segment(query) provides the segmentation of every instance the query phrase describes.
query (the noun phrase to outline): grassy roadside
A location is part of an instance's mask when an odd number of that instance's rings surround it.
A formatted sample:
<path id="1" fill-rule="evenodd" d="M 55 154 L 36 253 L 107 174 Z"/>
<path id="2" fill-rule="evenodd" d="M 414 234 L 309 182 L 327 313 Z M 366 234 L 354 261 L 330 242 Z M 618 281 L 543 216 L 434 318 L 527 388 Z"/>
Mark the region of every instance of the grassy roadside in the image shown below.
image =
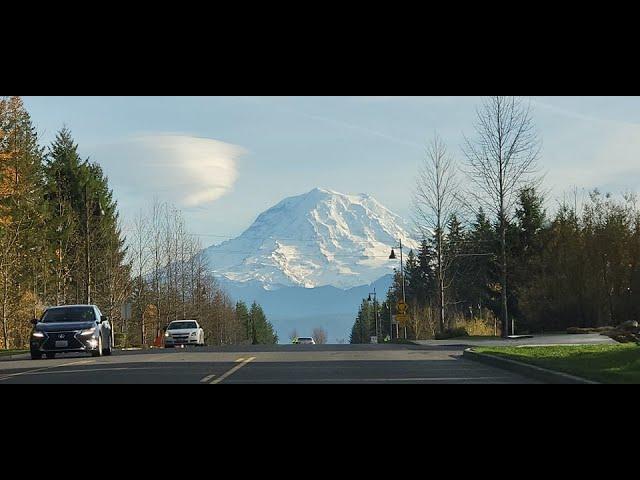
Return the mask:
<path id="1" fill-rule="evenodd" d="M 475 347 L 474 351 L 500 356 L 550 369 L 567 373 L 604 383 L 640 383 L 640 346 L 632 344 L 600 345 L 552 346 L 536 347 Z"/>
<path id="2" fill-rule="evenodd" d="M 15 355 L 29 353 L 29 350 L 0 350 L 0 357 L 5 356 Z"/>

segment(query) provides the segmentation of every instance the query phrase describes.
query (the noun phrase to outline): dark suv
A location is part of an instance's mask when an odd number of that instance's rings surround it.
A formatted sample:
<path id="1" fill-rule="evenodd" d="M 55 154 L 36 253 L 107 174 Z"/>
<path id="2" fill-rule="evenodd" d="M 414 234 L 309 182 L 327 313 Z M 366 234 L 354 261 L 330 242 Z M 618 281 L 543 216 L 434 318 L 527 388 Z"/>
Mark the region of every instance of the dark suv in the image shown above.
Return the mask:
<path id="1" fill-rule="evenodd" d="M 39 320 L 33 319 L 34 328 L 31 335 L 30 343 L 31 359 L 41 359 L 43 354 L 48 358 L 55 358 L 56 353 L 71 352 L 88 352 L 93 356 L 110 355 L 112 351 L 113 341 L 112 329 L 107 317 L 103 315 L 96 305 L 71 305 L 48 308 Z"/>

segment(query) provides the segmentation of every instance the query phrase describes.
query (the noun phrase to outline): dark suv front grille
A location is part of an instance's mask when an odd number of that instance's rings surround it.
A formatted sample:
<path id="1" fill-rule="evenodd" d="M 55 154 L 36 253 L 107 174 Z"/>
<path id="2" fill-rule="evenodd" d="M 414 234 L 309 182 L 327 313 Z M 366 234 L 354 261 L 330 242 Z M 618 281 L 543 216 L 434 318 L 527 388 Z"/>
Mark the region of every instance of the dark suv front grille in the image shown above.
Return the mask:
<path id="1" fill-rule="evenodd" d="M 84 347 L 75 337 L 76 332 L 47 332 L 48 337 L 45 343 L 43 345 L 44 350 L 54 350 L 58 349 L 62 350 L 71 349 L 80 349 Z M 63 348 L 56 348 L 56 341 L 68 341 L 68 346 Z"/>

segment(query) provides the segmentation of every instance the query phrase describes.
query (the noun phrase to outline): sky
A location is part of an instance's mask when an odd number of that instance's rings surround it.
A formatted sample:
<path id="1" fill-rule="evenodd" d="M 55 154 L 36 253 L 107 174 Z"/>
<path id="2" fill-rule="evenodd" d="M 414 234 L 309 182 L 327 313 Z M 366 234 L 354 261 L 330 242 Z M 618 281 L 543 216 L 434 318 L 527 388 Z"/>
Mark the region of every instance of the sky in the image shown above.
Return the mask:
<path id="1" fill-rule="evenodd" d="M 108 176 L 125 224 L 156 199 L 172 203 L 183 211 L 190 231 L 201 236 L 204 247 L 237 236 L 251 224 L 258 214 L 285 198 L 319 187 L 347 193 L 369 193 L 397 214 L 409 219 L 414 178 L 424 157 L 425 146 L 436 131 L 442 137 L 453 157 L 461 164 L 463 135 L 473 136 L 474 112 L 482 97 L 118 97 L 23 97 L 43 142 L 50 143 L 63 125 L 71 129 L 82 157 L 99 162 Z M 612 193 L 640 190 L 640 97 L 531 97 L 523 97 L 531 102 L 533 119 L 543 143 L 540 165 L 551 206 L 574 188 L 585 191 L 595 188 Z"/>

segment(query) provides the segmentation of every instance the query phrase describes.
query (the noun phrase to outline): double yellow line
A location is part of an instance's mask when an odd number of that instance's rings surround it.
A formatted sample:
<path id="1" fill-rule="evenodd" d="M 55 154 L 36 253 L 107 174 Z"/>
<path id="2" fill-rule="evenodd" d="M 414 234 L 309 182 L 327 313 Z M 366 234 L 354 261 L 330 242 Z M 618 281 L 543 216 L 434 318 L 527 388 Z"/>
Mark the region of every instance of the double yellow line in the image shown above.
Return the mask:
<path id="1" fill-rule="evenodd" d="M 240 358 L 236 360 L 237 365 L 232 368 L 219 377 L 214 380 L 210 380 L 215 376 L 214 375 L 208 376 L 201 380 L 201 383 L 216 384 L 220 383 L 233 374 L 257 358 L 255 357 L 250 357 L 246 359 Z"/>

